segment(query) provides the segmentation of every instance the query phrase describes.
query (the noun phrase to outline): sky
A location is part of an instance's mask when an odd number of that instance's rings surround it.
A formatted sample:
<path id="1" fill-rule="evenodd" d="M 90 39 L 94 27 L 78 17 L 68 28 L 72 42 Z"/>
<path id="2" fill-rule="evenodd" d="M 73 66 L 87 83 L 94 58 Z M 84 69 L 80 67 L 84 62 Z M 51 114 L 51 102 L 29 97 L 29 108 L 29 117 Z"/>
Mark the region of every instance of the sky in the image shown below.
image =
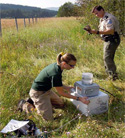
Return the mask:
<path id="1" fill-rule="evenodd" d="M 18 4 L 16 5 L 20 4 L 18 5 L 30 6 L 42 8 L 53 7 L 59 7 L 63 5 L 64 3 L 69 2 L 73 3 L 73 4 L 78 0 L 0 0 L 0 3 L 9 4 Z"/>

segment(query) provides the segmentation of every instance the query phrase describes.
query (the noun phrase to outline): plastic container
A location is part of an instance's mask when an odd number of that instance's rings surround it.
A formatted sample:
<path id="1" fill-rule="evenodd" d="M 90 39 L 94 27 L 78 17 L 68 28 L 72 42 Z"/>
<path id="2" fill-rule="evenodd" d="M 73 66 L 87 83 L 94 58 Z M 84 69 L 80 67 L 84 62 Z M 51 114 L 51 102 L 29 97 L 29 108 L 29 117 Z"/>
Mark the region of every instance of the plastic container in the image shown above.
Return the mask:
<path id="1" fill-rule="evenodd" d="M 74 85 L 76 93 L 77 93 L 83 96 L 88 96 L 86 97 L 91 96 L 95 96 L 99 94 L 99 85 L 95 83 L 90 84 L 86 84 L 88 85 L 82 83 L 82 81 L 76 81 L 74 84 Z M 73 91 L 74 89 L 72 89 L 72 93 Z"/>
<path id="2" fill-rule="evenodd" d="M 79 110 L 86 116 L 94 115 L 103 113 L 107 111 L 108 111 L 108 106 L 109 96 L 107 94 L 100 91 L 99 90 L 99 94 L 96 96 L 90 97 L 87 99 L 91 101 L 90 102 L 88 105 L 82 103 L 82 102 L 74 100 L 75 99 L 71 99 L 72 103 L 76 106 L 77 109 Z M 74 91 L 74 93 L 71 93 L 71 95 L 80 97 L 84 97 L 83 96 L 79 94 Z"/>
<path id="3" fill-rule="evenodd" d="M 37 128 L 35 131 L 35 136 L 39 136 L 43 133 L 40 131 L 40 129 Z"/>
<path id="4" fill-rule="evenodd" d="M 93 74 L 91 73 L 82 73 L 82 83 L 85 84 L 92 84 L 93 80 L 92 81 L 93 77 Z"/>

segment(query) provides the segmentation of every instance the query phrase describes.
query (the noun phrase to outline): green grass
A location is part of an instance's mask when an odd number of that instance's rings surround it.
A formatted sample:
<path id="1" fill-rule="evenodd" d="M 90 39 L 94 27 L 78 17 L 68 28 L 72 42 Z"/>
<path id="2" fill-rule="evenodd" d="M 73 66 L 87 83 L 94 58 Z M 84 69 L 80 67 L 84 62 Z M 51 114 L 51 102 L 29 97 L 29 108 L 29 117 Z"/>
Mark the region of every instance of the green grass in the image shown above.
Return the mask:
<path id="1" fill-rule="evenodd" d="M 39 21 L 38 23 L 31 27 L 30 26 L 24 29 L 20 29 L 18 33 L 14 30 L 4 31 L 2 37 L 0 41 L 0 61 L 0 82 L 0 131 L 11 119 L 22 120 L 29 118 L 33 120 L 41 131 L 47 131 L 52 133 L 47 134 L 49 137 L 58 138 L 78 138 L 122 138 L 125 136 L 124 119 L 124 105 L 125 75 L 125 54 L 124 45 L 125 41 L 124 37 L 121 37 L 121 43 L 117 51 L 115 56 L 115 60 L 120 79 L 114 82 L 106 80 L 107 75 L 106 75 L 103 63 L 103 43 L 98 36 L 93 35 L 89 35 L 82 30 L 83 26 L 74 18 L 53 18 L 42 21 Z M 108 112 L 98 115 L 94 115 L 87 117 L 83 115 L 74 120 L 63 127 L 62 126 L 74 118 L 79 114 L 81 114 L 72 104 L 69 99 L 63 98 L 65 103 L 64 109 L 56 109 L 53 117 L 59 117 L 58 119 L 52 122 L 46 122 L 39 117 L 36 112 L 26 115 L 25 113 L 21 113 L 17 111 L 17 104 L 20 99 L 28 97 L 28 93 L 31 87 L 33 81 L 40 71 L 46 66 L 51 63 L 56 62 L 56 58 L 57 54 L 62 51 L 65 53 L 68 52 L 74 54 L 77 58 L 78 62 L 76 67 L 72 70 L 63 72 L 63 80 L 64 84 L 69 85 L 74 85 L 75 82 L 81 80 L 82 74 L 84 72 L 92 72 L 94 76 L 93 81 L 103 88 L 107 90 L 116 95 L 116 98 L 110 96 L 109 104 L 109 108 Z M 57 130 L 53 132 L 51 132 L 52 130 Z M 2 138 L 3 136 L 1 133 L 0 135 Z"/>

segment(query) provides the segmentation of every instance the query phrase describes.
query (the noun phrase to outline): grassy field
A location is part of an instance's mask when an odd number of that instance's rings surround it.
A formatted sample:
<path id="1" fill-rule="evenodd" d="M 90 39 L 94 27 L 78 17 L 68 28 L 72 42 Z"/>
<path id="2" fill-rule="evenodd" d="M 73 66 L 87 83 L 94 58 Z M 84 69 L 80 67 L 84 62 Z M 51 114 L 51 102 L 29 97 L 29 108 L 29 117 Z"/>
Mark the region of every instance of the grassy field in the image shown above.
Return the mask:
<path id="1" fill-rule="evenodd" d="M 109 80 L 106 80 L 107 76 L 105 72 L 103 61 L 103 43 L 99 36 L 93 35 L 89 35 L 83 31 L 83 26 L 74 18 L 45 18 L 40 20 L 36 23 L 34 25 L 28 26 L 24 29 L 22 26 L 17 33 L 13 25 L 3 29 L 2 38 L 0 38 L 0 61 L 0 82 L 0 130 L 12 119 L 18 120 L 31 119 L 35 122 L 37 127 L 42 131 L 46 131 L 49 132 L 48 137 L 55 138 L 117 138 L 121 138 L 125 137 L 124 114 L 124 106 L 125 74 L 125 50 L 124 48 L 125 38 L 121 37 L 121 43 L 116 53 L 115 57 L 115 61 L 117 66 L 117 70 L 119 75 L 119 80 L 113 82 Z M 109 104 L 109 108 L 108 112 L 98 115 L 94 115 L 87 117 L 81 114 L 72 104 L 69 99 L 63 98 L 65 103 L 64 109 L 55 109 L 54 117 L 58 118 L 52 122 L 47 122 L 43 120 L 39 117 L 35 111 L 29 114 L 21 113 L 16 110 L 18 101 L 27 97 L 33 81 L 40 71 L 46 66 L 51 63 L 56 62 L 56 58 L 57 54 L 62 51 L 65 53 L 69 52 L 74 54 L 77 58 L 78 62 L 76 67 L 72 70 L 63 72 L 63 80 L 64 84 L 69 85 L 74 85 L 75 82 L 81 80 L 83 72 L 89 72 L 93 73 L 94 77 L 93 81 L 103 88 L 107 90 L 117 97 L 110 96 Z M 0 136 L 2 138 L 3 136 L 1 133 Z M 68 122 L 72 120 L 72 122 Z"/>

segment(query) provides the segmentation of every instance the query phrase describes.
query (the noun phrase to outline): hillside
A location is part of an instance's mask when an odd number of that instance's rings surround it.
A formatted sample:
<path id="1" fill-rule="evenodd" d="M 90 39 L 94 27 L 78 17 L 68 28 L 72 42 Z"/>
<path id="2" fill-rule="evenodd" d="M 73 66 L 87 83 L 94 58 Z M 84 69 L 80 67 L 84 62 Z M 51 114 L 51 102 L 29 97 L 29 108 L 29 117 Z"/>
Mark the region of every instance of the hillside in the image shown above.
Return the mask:
<path id="1" fill-rule="evenodd" d="M 29 18 L 34 17 L 51 17 L 56 16 L 57 12 L 58 11 L 53 10 L 43 9 L 35 7 L 25 6 L 20 5 L 8 4 L 1 4 L 1 17 L 4 18 L 16 18 L 14 17 L 21 18 L 26 18 L 31 17 Z"/>

